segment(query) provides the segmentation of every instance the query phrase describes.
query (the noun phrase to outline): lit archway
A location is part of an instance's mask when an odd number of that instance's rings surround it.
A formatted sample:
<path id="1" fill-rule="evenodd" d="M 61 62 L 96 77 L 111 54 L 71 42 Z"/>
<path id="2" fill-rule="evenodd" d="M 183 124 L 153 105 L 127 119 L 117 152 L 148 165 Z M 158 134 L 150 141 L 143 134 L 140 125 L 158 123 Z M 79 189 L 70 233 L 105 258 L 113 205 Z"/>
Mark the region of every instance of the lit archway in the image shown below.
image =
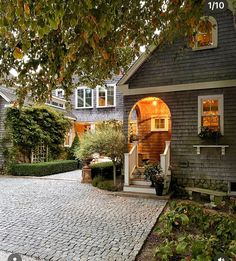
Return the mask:
<path id="1" fill-rule="evenodd" d="M 129 114 L 128 123 L 128 139 L 129 149 L 131 149 L 134 142 L 138 140 L 138 149 L 139 165 L 142 165 L 143 161 L 148 160 L 151 162 L 156 162 L 160 160 L 160 154 L 164 153 L 165 145 L 165 141 L 171 141 L 171 113 L 169 108 L 167 104 L 161 99 L 157 97 L 148 97 L 140 100 L 133 106 Z"/>

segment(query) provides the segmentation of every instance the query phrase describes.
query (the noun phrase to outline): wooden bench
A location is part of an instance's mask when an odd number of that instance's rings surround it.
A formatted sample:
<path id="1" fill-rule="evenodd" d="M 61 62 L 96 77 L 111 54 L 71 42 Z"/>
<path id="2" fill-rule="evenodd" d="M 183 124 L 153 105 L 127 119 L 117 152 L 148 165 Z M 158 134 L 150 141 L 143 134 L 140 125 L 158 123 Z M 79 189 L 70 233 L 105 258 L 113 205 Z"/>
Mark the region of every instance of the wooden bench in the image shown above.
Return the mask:
<path id="1" fill-rule="evenodd" d="M 198 192 L 198 193 L 210 195 L 210 199 L 212 203 L 213 201 L 215 204 L 219 204 L 222 200 L 224 196 L 227 196 L 227 193 L 225 192 L 218 191 L 206 189 L 194 187 L 185 187 L 185 190 L 188 192 L 189 196 L 189 197 L 192 201 L 192 193 L 194 192 Z"/>

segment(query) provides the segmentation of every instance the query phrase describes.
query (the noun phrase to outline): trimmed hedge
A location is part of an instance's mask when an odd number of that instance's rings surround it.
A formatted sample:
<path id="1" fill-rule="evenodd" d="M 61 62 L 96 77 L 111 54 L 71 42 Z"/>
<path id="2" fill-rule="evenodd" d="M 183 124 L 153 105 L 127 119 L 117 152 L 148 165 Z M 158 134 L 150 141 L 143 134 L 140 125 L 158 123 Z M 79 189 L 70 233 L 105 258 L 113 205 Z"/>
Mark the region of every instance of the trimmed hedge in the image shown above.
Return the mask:
<path id="1" fill-rule="evenodd" d="M 77 169 L 77 161 L 73 160 L 62 160 L 58 161 L 55 161 L 38 163 L 34 163 L 30 164 L 26 163 L 20 164 L 16 164 L 12 165 L 11 170 L 11 174 L 17 176 L 44 176 L 48 175 L 61 173 L 63 172 L 72 171 Z"/>
<path id="2" fill-rule="evenodd" d="M 90 165 L 91 169 L 91 171 L 92 179 L 97 176 L 100 176 L 104 178 L 105 179 L 113 179 L 113 166 L 112 162 L 102 162 L 100 163 L 95 163 Z"/>

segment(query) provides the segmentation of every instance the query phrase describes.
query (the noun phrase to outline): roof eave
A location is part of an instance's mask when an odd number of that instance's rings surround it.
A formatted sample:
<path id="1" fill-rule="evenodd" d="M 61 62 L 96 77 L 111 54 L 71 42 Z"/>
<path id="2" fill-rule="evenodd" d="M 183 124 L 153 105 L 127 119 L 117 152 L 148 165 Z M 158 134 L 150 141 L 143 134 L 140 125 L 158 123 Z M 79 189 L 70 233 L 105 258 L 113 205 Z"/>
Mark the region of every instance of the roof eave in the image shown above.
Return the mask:
<path id="1" fill-rule="evenodd" d="M 126 74 L 118 81 L 117 85 L 120 86 L 126 84 L 126 83 L 130 78 L 138 69 L 145 61 L 157 47 L 159 45 L 155 44 L 153 44 L 148 47 L 147 48 L 145 52 L 143 53 L 142 54 L 134 63 L 128 70 Z"/>
<path id="2" fill-rule="evenodd" d="M 10 103 L 11 101 L 5 94 L 0 91 L 0 95 L 6 102 Z"/>

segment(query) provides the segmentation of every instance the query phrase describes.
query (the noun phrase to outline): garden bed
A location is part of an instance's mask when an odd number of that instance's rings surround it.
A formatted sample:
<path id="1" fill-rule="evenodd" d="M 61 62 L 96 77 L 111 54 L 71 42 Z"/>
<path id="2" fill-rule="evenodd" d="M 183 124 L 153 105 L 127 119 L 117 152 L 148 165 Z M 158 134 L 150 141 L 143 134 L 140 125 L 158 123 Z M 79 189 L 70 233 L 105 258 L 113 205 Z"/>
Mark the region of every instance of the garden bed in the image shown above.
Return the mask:
<path id="1" fill-rule="evenodd" d="M 190 201 L 181 201 L 171 201 L 160 218 L 147 240 L 136 260 L 138 261 L 171 260 L 184 260 L 211 261 L 219 254 L 227 256 L 229 260 L 236 260 L 236 215 L 232 213 L 213 210 L 208 208 L 204 208 L 202 204 Z"/>

